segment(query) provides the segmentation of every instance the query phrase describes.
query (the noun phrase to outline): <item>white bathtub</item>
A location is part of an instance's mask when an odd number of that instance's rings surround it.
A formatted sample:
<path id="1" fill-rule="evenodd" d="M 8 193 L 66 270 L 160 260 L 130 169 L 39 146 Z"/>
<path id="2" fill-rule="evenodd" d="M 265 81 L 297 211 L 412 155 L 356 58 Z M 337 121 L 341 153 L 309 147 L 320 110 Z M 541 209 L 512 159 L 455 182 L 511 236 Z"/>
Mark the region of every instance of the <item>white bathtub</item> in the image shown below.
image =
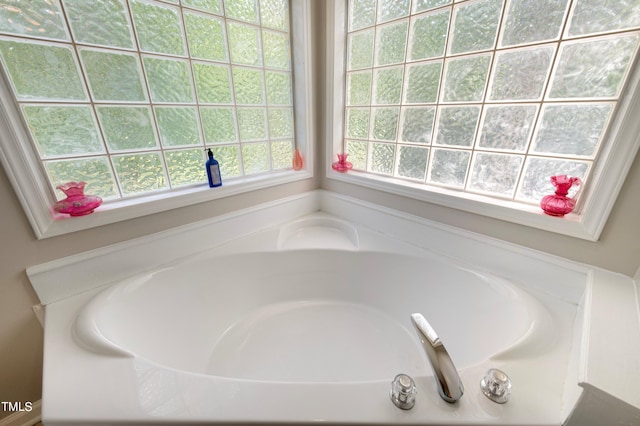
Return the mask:
<path id="1" fill-rule="evenodd" d="M 245 423 L 332 424 L 561 425 L 567 413 L 567 381 L 573 377 L 571 364 L 577 306 L 534 285 L 517 284 L 451 258 L 441 256 L 325 214 L 316 214 L 234 240 L 199 253 L 113 282 L 107 276 L 120 273 L 101 264 L 100 260 L 126 267 L 128 262 L 174 247 L 154 241 L 143 241 L 71 262 L 78 277 L 59 292 L 94 281 L 109 280 L 107 284 L 53 300 L 46 307 L 43 419 L 46 425 L 80 424 L 240 424 Z M 456 365 L 466 392 L 458 402 L 450 405 L 439 397 L 431 367 L 409 319 L 413 312 L 423 313 L 439 335 Z M 506 404 L 496 404 L 482 395 L 479 382 L 490 367 L 503 370 L 513 379 L 512 397 Z M 391 381 L 398 372 L 414 377 L 418 393 L 414 409 L 398 410 L 389 397 Z M 57 264 L 57 275 L 70 272 Z M 37 271 L 31 271 L 32 280 L 38 282 Z M 166 241 L 176 242 L 176 234 Z"/>
<path id="2" fill-rule="evenodd" d="M 82 346 L 99 354 L 137 358 L 179 371 L 234 380 L 272 382 L 276 393 L 279 384 L 345 384 L 367 382 L 389 382 L 400 371 L 419 378 L 430 375 L 431 369 L 410 322 L 410 313 L 420 312 L 429 320 L 444 342 L 460 371 L 493 358 L 509 359 L 525 346 L 530 350 L 543 350 L 554 343 L 554 325 L 550 313 L 538 300 L 508 282 L 431 258 L 380 252 L 327 250 L 295 250 L 238 254 L 190 261 L 124 281 L 105 290 L 84 306 L 74 323 L 76 341 Z"/>

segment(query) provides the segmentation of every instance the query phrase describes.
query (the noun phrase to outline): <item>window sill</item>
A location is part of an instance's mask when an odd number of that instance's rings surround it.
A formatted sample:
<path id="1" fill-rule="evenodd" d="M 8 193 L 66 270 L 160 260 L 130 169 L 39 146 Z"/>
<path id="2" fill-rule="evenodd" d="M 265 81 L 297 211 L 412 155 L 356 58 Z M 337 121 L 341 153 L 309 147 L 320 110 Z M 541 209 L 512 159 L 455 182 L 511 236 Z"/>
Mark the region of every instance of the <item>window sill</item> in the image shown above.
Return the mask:
<path id="1" fill-rule="evenodd" d="M 42 239 L 87 229 L 183 207 L 210 201 L 265 188 L 302 180 L 313 176 L 311 172 L 306 170 L 297 171 L 289 170 L 267 176 L 263 175 L 232 180 L 224 183 L 221 187 L 209 188 L 207 184 L 186 188 L 180 191 L 163 192 L 130 199 L 106 203 L 98 208 L 95 212 L 87 216 L 73 217 L 57 213 L 50 208 L 49 220 L 38 220 L 38 224 L 32 223 L 38 239 Z"/>
<path id="2" fill-rule="evenodd" d="M 352 171 L 345 173 L 340 173 L 333 170 L 327 170 L 327 177 L 334 180 L 365 187 L 401 196 L 501 220 L 590 241 L 597 241 L 599 234 L 599 223 L 589 226 L 583 215 L 575 213 L 568 214 L 562 218 L 545 215 L 539 207 L 510 201 L 496 199 L 476 194 L 462 192 L 439 187 L 427 186 L 393 178 Z"/>

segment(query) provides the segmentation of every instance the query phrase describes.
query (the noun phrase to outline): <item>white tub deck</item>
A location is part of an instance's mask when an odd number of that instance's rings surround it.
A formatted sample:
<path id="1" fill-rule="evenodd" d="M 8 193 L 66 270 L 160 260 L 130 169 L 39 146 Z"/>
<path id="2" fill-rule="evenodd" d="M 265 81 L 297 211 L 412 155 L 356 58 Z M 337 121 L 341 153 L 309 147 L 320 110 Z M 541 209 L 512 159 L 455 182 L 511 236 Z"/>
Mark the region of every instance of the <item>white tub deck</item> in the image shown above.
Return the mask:
<path id="1" fill-rule="evenodd" d="M 591 415 L 585 403 L 617 407 L 621 419 L 635 418 L 640 402 L 632 382 L 603 358 L 613 353 L 626 354 L 632 372 L 640 344 L 635 282 L 625 277 L 409 217 L 320 191 L 211 221 L 30 268 L 28 274 L 46 310 L 43 418 L 46 425 L 85 424 L 292 423 L 380 424 L 587 425 Z M 466 391 L 459 403 L 449 404 L 439 398 L 429 365 L 409 325 L 409 314 L 422 310 L 440 334 L 458 366 Z M 511 400 L 502 406 L 483 397 L 478 384 L 488 368 L 501 368 L 514 382 Z M 407 412 L 396 408 L 389 399 L 390 382 L 399 371 L 413 374 L 419 390 L 415 407 Z M 623 349 L 600 345 L 602 338 L 607 346 L 622 336 L 630 337 Z M 620 314 L 607 319 L 604 313 L 614 305 Z M 313 264 L 319 265 L 308 279 L 302 273 Z M 263 285 L 258 292 L 252 279 Z M 610 331 L 604 321 L 617 327 Z M 205 277 L 195 285 L 194 277 Z"/>

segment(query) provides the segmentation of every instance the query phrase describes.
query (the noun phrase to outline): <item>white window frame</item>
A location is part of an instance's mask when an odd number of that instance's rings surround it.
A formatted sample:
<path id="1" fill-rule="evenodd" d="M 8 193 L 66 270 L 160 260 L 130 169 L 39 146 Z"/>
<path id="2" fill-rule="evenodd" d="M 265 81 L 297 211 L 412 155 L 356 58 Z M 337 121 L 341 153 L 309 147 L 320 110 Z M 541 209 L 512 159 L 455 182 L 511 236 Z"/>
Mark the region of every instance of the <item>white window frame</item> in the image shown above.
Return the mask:
<path id="1" fill-rule="evenodd" d="M 430 185 L 416 184 L 403 180 L 355 171 L 344 173 L 334 171 L 330 165 L 338 159 L 336 154 L 343 151 L 343 129 L 344 111 L 347 5 L 348 0 L 333 0 L 327 3 L 327 40 L 326 63 L 327 82 L 326 95 L 327 138 L 326 147 L 326 178 L 374 189 L 451 208 L 591 241 L 598 240 L 640 146 L 640 66 L 637 61 L 630 75 L 628 84 L 620 99 L 615 116 L 607 134 L 606 139 L 591 172 L 588 183 L 582 191 L 576 211 L 562 218 L 545 215 L 539 207 Z"/>
<path id="2" fill-rule="evenodd" d="M 92 214 L 81 217 L 59 219 L 59 215 L 53 213 L 52 207 L 56 200 L 34 149 L 7 81 L 0 74 L 0 161 L 19 199 L 37 238 L 41 239 L 95 227 L 230 196 L 263 188 L 270 187 L 313 177 L 313 155 L 314 133 L 312 117 L 314 101 L 312 97 L 312 69 L 311 0 L 291 0 L 291 29 L 293 65 L 293 86 L 296 145 L 304 159 L 304 168 L 299 171 L 289 170 L 233 179 L 217 188 L 209 188 L 205 182 L 200 186 L 147 195 L 106 203 Z"/>

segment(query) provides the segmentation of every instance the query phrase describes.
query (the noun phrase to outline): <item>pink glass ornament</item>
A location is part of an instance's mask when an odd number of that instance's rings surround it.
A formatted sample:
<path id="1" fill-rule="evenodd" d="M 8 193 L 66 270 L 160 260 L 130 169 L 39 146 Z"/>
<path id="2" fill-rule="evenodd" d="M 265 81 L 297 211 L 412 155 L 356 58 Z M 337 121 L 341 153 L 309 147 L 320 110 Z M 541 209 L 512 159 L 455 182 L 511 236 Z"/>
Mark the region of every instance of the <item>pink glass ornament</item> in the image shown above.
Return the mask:
<path id="1" fill-rule="evenodd" d="M 332 163 L 332 168 L 337 171 L 340 172 L 344 173 L 353 168 L 353 164 L 347 161 L 348 154 L 346 153 L 340 153 L 342 154 L 337 154 L 338 158 L 337 162 Z"/>
<path id="2" fill-rule="evenodd" d="M 293 169 L 297 171 L 301 170 L 304 166 L 304 161 L 298 149 L 294 149 L 294 155 L 292 161 L 292 165 Z"/>
<path id="3" fill-rule="evenodd" d="M 575 208 L 577 195 L 572 198 L 567 195 L 571 187 L 575 185 L 581 185 L 581 180 L 576 177 L 569 177 L 566 175 L 559 175 L 550 177 L 551 182 L 556 188 L 555 194 L 544 196 L 540 203 L 541 207 L 545 213 L 549 215 L 561 217 L 571 212 Z"/>
<path id="4" fill-rule="evenodd" d="M 57 186 L 57 188 L 64 192 L 67 197 L 63 200 L 56 202 L 53 207 L 56 212 L 68 214 L 71 216 L 82 216 L 90 214 L 96 208 L 102 204 L 102 200 L 99 196 L 87 195 L 84 194 L 85 182 L 69 182 Z"/>

